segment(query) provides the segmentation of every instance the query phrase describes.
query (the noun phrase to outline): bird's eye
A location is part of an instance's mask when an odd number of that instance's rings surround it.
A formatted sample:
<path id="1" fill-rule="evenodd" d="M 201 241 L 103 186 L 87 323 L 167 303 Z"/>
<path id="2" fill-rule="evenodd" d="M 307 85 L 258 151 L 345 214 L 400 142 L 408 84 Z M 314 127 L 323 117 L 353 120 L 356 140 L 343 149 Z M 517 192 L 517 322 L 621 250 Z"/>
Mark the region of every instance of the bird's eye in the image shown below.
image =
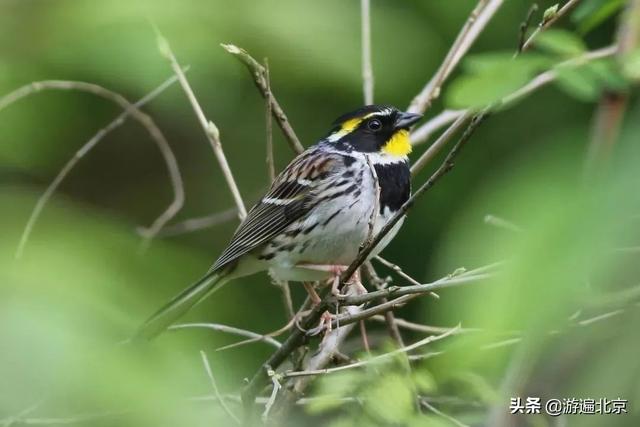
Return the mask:
<path id="1" fill-rule="evenodd" d="M 382 123 L 379 121 L 381 120 L 373 119 L 367 123 L 368 128 L 373 131 L 377 131 L 381 129 L 382 127 Z"/>

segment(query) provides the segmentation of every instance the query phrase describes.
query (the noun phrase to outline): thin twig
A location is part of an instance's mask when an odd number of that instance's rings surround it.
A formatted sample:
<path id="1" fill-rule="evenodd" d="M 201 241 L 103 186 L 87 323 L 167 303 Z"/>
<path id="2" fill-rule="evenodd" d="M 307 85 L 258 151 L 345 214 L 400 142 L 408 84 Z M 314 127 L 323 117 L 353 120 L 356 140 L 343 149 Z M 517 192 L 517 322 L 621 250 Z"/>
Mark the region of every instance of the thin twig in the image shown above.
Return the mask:
<path id="1" fill-rule="evenodd" d="M 415 161 L 411 167 L 411 173 L 414 177 L 419 172 L 431 161 L 432 161 L 441 150 L 466 124 L 471 117 L 472 113 L 468 109 L 464 113 L 458 116 L 451 126 L 449 126 L 431 146 Z"/>
<path id="2" fill-rule="evenodd" d="M 531 5 L 531 6 L 524 21 L 521 23 L 520 28 L 518 43 L 516 54 L 523 52 L 526 40 L 527 33 L 532 21 L 534 14 L 537 12 L 538 8 L 537 2 Z"/>
<path id="3" fill-rule="evenodd" d="M 211 121 L 207 119 L 202 109 L 197 100 L 195 95 L 167 40 L 157 31 L 157 41 L 160 52 L 169 62 L 181 85 L 213 150 L 231 193 L 238 210 L 238 215 L 241 221 L 246 217 L 247 213 L 245 206 L 221 145 L 219 131 L 216 125 Z"/>
<path id="4" fill-rule="evenodd" d="M 411 283 L 411 284 L 419 286 L 423 284 L 421 283 L 407 274 L 397 265 L 385 259 L 380 256 L 375 256 L 374 259 L 396 272 L 400 276 Z M 430 295 L 436 298 L 440 297 L 434 292 L 430 292 Z"/>
<path id="5" fill-rule="evenodd" d="M 447 156 L 442 164 L 436 171 L 409 199 L 389 220 L 376 235 L 370 244 L 361 251 L 357 257 L 341 276 L 341 282 L 348 281 L 359 267 L 368 257 L 372 250 L 391 229 L 404 215 L 415 201 L 429 189 L 454 166 L 454 161 L 460 150 L 468 141 L 475 130 L 485 116 L 484 114 L 473 119 L 471 124 Z M 296 329 L 289 336 L 278 350 L 271 355 L 258 372 L 257 371 L 242 392 L 242 397 L 246 423 L 250 423 L 253 416 L 253 402 L 259 391 L 268 379 L 266 369 L 276 369 L 289 355 L 293 351 L 301 345 L 306 335 L 302 330 Z M 317 304 L 303 322 L 302 329 L 309 329 L 317 323 L 323 312 L 330 308 L 328 298 L 324 298 L 321 303 Z"/>
<path id="6" fill-rule="evenodd" d="M 364 101 L 365 105 L 373 104 L 374 96 L 374 81 L 371 50 L 371 28 L 370 5 L 370 0 L 361 0 L 361 34 L 362 56 L 362 67 L 363 87 Z"/>
<path id="7" fill-rule="evenodd" d="M 470 426 L 461 422 L 455 418 L 439 410 L 432 405 L 424 399 L 420 399 L 420 403 L 427 408 L 437 415 L 441 416 L 441 417 L 446 419 L 450 422 L 459 427 L 468 427 Z"/>
<path id="8" fill-rule="evenodd" d="M 220 324 L 212 323 L 188 323 L 186 324 L 179 324 L 173 325 L 168 328 L 170 330 L 176 330 L 192 328 L 203 328 L 225 333 L 251 338 L 254 340 L 251 342 L 264 342 L 277 348 L 281 348 L 281 343 L 270 336 L 261 334 L 247 330 Z"/>
<path id="9" fill-rule="evenodd" d="M 273 146 L 272 117 L 272 109 L 271 104 L 269 101 L 271 94 L 270 80 L 268 59 L 264 58 L 265 67 L 264 65 L 265 72 L 266 88 L 268 94 L 266 98 L 265 105 L 266 138 L 266 148 L 267 152 L 266 159 L 268 174 L 271 183 L 274 181 L 276 176 L 274 155 Z"/>
<path id="10" fill-rule="evenodd" d="M 564 16 L 574 8 L 581 0 L 569 0 L 563 5 L 564 6 L 549 18 L 542 21 L 525 42 L 521 45 L 520 52 L 526 51 L 532 44 L 539 33 L 543 31 L 555 23 L 556 21 Z"/>
<path id="11" fill-rule="evenodd" d="M 105 127 L 101 129 L 85 143 L 63 167 L 36 202 L 21 236 L 16 252 L 16 258 L 20 258 L 31 234 L 34 226 L 46 204 L 62 182 L 77 163 L 90 151 L 109 133 L 124 123 L 129 115 L 143 125 L 161 152 L 168 170 L 173 192 L 173 200 L 167 209 L 154 221 L 145 234 L 144 246 L 153 238 L 166 223 L 173 218 L 182 207 L 184 202 L 184 189 L 182 179 L 175 156 L 166 139 L 151 117 L 140 110 L 142 106 L 154 99 L 175 82 L 177 78 L 173 77 L 164 82 L 151 92 L 133 104 L 120 94 L 95 84 L 86 82 L 53 80 L 34 82 L 17 89 L 0 99 L 0 110 L 21 99 L 32 94 L 47 90 L 82 91 L 98 96 L 113 102 L 125 110 Z"/>
<path id="12" fill-rule="evenodd" d="M 436 73 L 423 89 L 412 101 L 407 110 L 414 113 L 423 113 L 429 108 L 431 104 L 439 95 L 443 84 L 473 44 L 479 35 L 502 4 L 504 0 L 479 0 L 476 6 L 472 11 L 457 37 Z"/>
<path id="13" fill-rule="evenodd" d="M 157 237 L 170 237 L 195 232 L 231 221 L 238 217 L 238 211 L 236 207 L 202 217 L 192 218 L 164 227 L 157 235 Z M 138 233 L 143 233 L 144 230 L 137 229 Z"/>
<path id="14" fill-rule="evenodd" d="M 383 318 L 386 324 L 390 336 L 396 343 L 400 347 L 404 347 L 404 341 L 401 333 L 396 321 L 395 314 L 391 311 L 386 311 Z M 369 276 L 371 281 L 378 290 L 383 289 L 387 287 L 387 283 L 379 277 L 375 269 L 369 260 L 363 264 L 363 269 Z M 389 300 L 385 298 L 380 298 L 381 303 L 385 303 Z"/>
<path id="15" fill-rule="evenodd" d="M 493 277 L 493 273 L 479 273 L 469 272 L 460 275 L 451 277 L 447 276 L 433 282 L 424 284 L 408 286 L 391 286 L 381 290 L 373 291 L 363 295 L 338 297 L 337 300 L 346 305 L 361 305 L 384 297 L 389 298 L 398 298 L 387 303 L 390 305 L 404 303 L 407 299 L 401 299 L 397 297 L 402 297 L 420 295 L 432 292 L 434 290 L 457 286 L 486 280 Z M 367 310 L 371 310 L 380 306 L 375 306 Z M 341 322 L 348 319 L 342 318 Z M 335 297 L 331 297 L 330 300 Z"/>
<path id="16" fill-rule="evenodd" d="M 371 351 L 365 322 L 362 319 L 359 323 L 359 327 L 363 345 L 363 347 L 368 355 L 371 355 Z"/>
<path id="17" fill-rule="evenodd" d="M 263 98 L 267 99 L 271 106 L 272 115 L 280 128 L 293 151 L 298 154 L 305 150 L 290 124 L 289 120 L 273 94 L 273 92 L 267 84 L 265 77 L 265 68 L 260 64 L 244 50 L 232 44 L 220 44 L 229 53 L 233 55 L 245 65 L 251 74 L 257 87 Z"/>
<path id="18" fill-rule="evenodd" d="M 416 145 L 425 142 L 432 132 L 449 123 L 454 122 L 413 164 L 411 170 L 414 176 L 423 169 L 440 151 L 464 125 L 471 115 L 471 110 L 460 110 L 437 116 L 433 119 L 434 123 L 430 121 L 422 125 L 428 129 L 421 133 L 422 127 L 418 128 L 412 135 L 412 144 Z M 557 77 L 557 72 L 554 70 L 548 70 L 535 77 L 521 88 L 508 95 L 498 102 L 499 105 L 506 106 L 518 101 L 544 86 L 554 81 Z M 588 52 L 581 56 L 563 62 L 560 66 L 578 66 L 591 61 L 615 55 L 616 49 L 615 45 L 603 48 Z"/>
<path id="19" fill-rule="evenodd" d="M 272 386 L 272 391 L 269 398 L 265 404 L 265 409 L 262 415 L 262 419 L 263 423 L 267 423 L 269 413 L 272 407 L 275 402 L 278 392 L 282 386 L 279 381 L 279 375 L 275 371 L 271 371 L 268 373 L 271 379 L 273 387 Z"/>
<path id="20" fill-rule="evenodd" d="M 287 320 L 290 320 L 294 318 L 296 314 L 294 309 L 293 304 L 290 287 L 288 281 L 277 281 L 276 286 L 280 287 L 282 295 L 283 304 L 285 308 L 285 311 Z"/>
<path id="21" fill-rule="evenodd" d="M 427 142 L 433 133 L 445 126 L 453 122 L 466 112 L 466 110 L 444 110 L 411 132 L 410 139 L 413 146 L 419 145 Z"/>
<path id="22" fill-rule="evenodd" d="M 222 408 L 236 424 L 240 425 L 240 421 L 238 417 L 234 414 L 226 404 L 225 400 L 222 397 L 217 386 L 217 384 L 214 377 L 207 357 L 204 351 L 201 350 L 200 353 L 204 367 L 211 384 L 213 390 L 215 395 L 218 399 Z"/>
<path id="23" fill-rule="evenodd" d="M 437 181 L 451 170 L 454 166 L 454 161 L 460 151 L 469 140 L 477 128 L 484 120 L 488 115 L 487 110 L 475 116 L 466 130 L 459 140 L 446 157 L 441 165 L 426 182 L 421 185 L 413 194 L 394 214 L 385 224 L 368 245 L 360 251 L 356 258 L 343 273 L 341 277 L 342 282 L 346 281 L 354 274 L 356 269 L 367 259 L 372 251 L 406 213 L 414 203 L 416 199 L 420 197 L 434 185 Z"/>
<path id="24" fill-rule="evenodd" d="M 452 329 L 451 327 L 441 327 L 437 326 L 425 325 L 418 323 L 408 321 L 405 319 L 396 317 L 395 320 L 398 326 L 411 331 L 427 333 L 432 334 L 438 334 L 446 332 Z M 459 332 L 461 333 L 474 332 L 479 332 L 484 330 L 477 328 L 461 328 Z M 379 322 L 385 322 L 386 320 L 384 316 L 380 315 L 376 315 L 369 318 L 371 320 Z"/>
<path id="25" fill-rule="evenodd" d="M 440 335 L 431 336 L 427 337 L 412 344 L 365 360 L 346 365 L 330 368 L 315 370 L 296 371 L 283 373 L 282 376 L 285 378 L 301 376 L 313 376 L 333 373 L 355 368 L 364 366 L 384 360 L 396 355 L 397 354 L 406 353 L 431 343 L 445 338 L 458 332 L 459 328 L 455 328 Z"/>

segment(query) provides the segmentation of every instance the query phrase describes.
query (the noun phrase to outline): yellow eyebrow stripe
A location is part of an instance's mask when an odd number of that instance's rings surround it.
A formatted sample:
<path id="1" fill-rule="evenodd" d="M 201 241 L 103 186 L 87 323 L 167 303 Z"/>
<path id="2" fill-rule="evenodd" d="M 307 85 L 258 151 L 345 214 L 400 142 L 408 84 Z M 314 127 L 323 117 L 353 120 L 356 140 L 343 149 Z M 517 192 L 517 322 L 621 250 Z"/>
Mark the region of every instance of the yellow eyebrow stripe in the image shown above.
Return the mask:
<path id="1" fill-rule="evenodd" d="M 348 133 L 354 130 L 360 123 L 364 119 L 360 118 L 356 118 L 348 120 L 347 120 L 341 124 L 341 130 L 346 133 Z"/>

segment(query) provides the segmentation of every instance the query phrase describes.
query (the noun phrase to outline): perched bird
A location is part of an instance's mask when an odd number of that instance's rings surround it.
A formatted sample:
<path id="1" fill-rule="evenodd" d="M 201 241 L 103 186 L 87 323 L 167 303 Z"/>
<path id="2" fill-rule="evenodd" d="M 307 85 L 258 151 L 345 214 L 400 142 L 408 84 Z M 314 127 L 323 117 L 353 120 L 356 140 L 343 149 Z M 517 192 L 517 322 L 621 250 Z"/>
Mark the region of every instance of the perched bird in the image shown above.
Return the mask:
<path id="1" fill-rule="evenodd" d="M 411 150 L 409 139 L 409 128 L 421 118 L 419 114 L 407 113 L 390 106 L 369 105 L 338 117 L 328 135 L 299 155 L 277 176 L 268 192 L 249 212 L 245 220 L 239 225 L 227 247 L 208 272 L 199 280 L 175 297 L 146 321 L 139 330 L 136 337 L 150 339 L 163 331 L 195 305 L 230 280 L 267 270 L 278 280 L 301 281 L 314 281 L 335 278 L 356 258 L 361 245 L 371 233 L 376 234 L 410 196 L 411 190 L 409 165 L 407 156 Z M 396 234 L 402 223 L 401 219 L 369 255 L 374 256 L 382 250 Z M 307 284 L 312 300 L 317 303 L 317 294 Z"/>

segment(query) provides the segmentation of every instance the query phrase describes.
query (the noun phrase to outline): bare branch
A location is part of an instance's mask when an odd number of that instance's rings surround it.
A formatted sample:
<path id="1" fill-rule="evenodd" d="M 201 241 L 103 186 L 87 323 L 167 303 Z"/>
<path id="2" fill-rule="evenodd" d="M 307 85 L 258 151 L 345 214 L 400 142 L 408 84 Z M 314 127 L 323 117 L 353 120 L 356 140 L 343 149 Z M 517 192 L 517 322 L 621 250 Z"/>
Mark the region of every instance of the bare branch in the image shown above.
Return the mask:
<path id="1" fill-rule="evenodd" d="M 523 52 L 526 40 L 526 36 L 532 20 L 534 15 L 537 12 L 538 8 L 537 2 L 531 5 L 524 21 L 521 24 L 517 50 L 516 55 Z"/>
<path id="2" fill-rule="evenodd" d="M 436 414 L 446 419 L 450 422 L 459 427 L 468 427 L 470 426 L 461 422 L 455 418 L 439 410 L 427 401 L 423 399 L 420 399 L 420 404 L 421 404 Z"/>
<path id="3" fill-rule="evenodd" d="M 247 214 L 245 206 L 221 145 L 219 131 L 216 125 L 211 121 L 207 119 L 192 90 L 167 40 L 157 31 L 157 40 L 159 49 L 162 55 L 168 60 L 184 91 L 214 152 L 238 210 L 239 219 L 243 221 Z"/>
<path id="4" fill-rule="evenodd" d="M 153 238 L 166 223 L 173 218 L 182 207 L 184 202 L 184 191 L 182 178 L 174 154 L 164 136 L 151 117 L 141 111 L 141 107 L 155 98 L 177 80 L 173 77 L 164 82 L 151 92 L 133 104 L 121 95 L 98 85 L 86 82 L 53 80 L 34 82 L 15 90 L 0 99 L 0 110 L 25 97 L 46 90 L 78 91 L 90 93 L 113 102 L 124 110 L 121 114 L 106 126 L 100 130 L 79 149 L 56 176 L 38 200 L 27 222 L 16 251 L 16 258 L 20 258 L 27 243 L 34 226 L 46 204 L 65 178 L 77 163 L 109 133 L 124 123 L 129 115 L 143 125 L 161 152 L 168 170 L 173 192 L 173 200 L 169 206 L 154 222 L 145 234 L 144 246 Z"/>
<path id="5" fill-rule="evenodd" d="M 170 237 L 197 231 L 231 221 L 239 216 L 237 208 L 232 208 L 223 211 L 202 217 L 192 218 L 164 227 L 157 235 L 159 237 Z M 139 233 L 143 233 L 144 230 L 137 229 Z"/>
<path id="6" fill-rule="evenodd" d="M 563 7 L 554 14 L 548 19 L 542 21 L 529 37 L 522 45 L 520 52 L 526 51 L 532 44 L 539 33 L 554 24 L 557 20 L 561 18 L 571 11 L 581 0 L 568 0 L 563 6 Z"/>
<path id="7" fill-rule="evenodd" d="M 281 343 L 268 335 L 264 335 L 244 329 L 237 328 L 225 325 L 213 323 L 189 323 L 185 324 L 179 324 L 173 325 L 168 328 L 170 330 L 176 330 L 192 328 L 203 328 L 250 338 L 255 342 L 265 342 L 277 348 L 281 348 Z"/>
<path id="8" fill-rule="evenodd" d="M 469 140 L 477 128 L 487 116 L 488 112 L 486 111 L 475 116 L 472 120 L 469 126 L 456 144 L 446 157 L 441 165 L 427 181 L 421 185 L 407 201 L 394 214 L 385 224 L 368 245 L 360 251 L 358 255 L 341 276 L 342 283 L 346 281 L 354 274 L 356 269 L 366 260 L 374 248 L 395 225 L 406 213 L 414 203 L 416 199 L 420 197 L 434 185 L 438 180 L 452 169 L 454 165 L 454 160 L 457 156 L 460 150 Z"/>
<path id="9" fill-rule="evenodd" d="M 371 33 L 370 0 L 361 0 L 361 33 L 362 55 L 362 67 L 363 85 L 364 101 L 365 105 L 373 104 L 374 96 L 374 81 L 371 50 Z"/>
<path id="10" fill-rule="evenodd" d="M 282 386 L 279 381 L 279 375 L 274 371 L 269 371 L 269 375 L 272 381 L 272 392 L 270 396 L 265 405 L 265 409 L 262 415 L 262 419 L 263 423 L 266 423 L 270 411 L 272 407 L 275 402 L 278 392 Z"/>
<path id="11" fill-rule="evenodd" d="M 228 52 L 233 55 L 245 65 L 251 74 L 258 89 L 263 97 L 270 103 L 272 114 L 279 126 L 293 151 L 299 154 L 305 150 L 290 124 L 288 119 L 267 83 L 265 76 L 265 68 L 260 64 L 244 50 L 232 44 L 222 44 L 221 46 Z"/>
<path id="12" fill-rule="evenodd" d="M 436 73 L 429 82 L 413 100 L 407 110 L 414 113 L 422 113 L 430 107 L 434 99 L 438 98 L 443 84 L 475 41 L 479 35 L 502 4 L 504 0 L 479 0 L 476 6 L 472 11 L 446 56 Z"/>
<path id="13" fill-rule="evenodd" d="M 405 344 L 394 314 L 392 311 L 386 311 L 383 318 L 387 325 L 387 328 L 390 336 L 396 343 L 399 347 L 403 347 Z M 363 264 L 362 270 L 368 274 L 370 278 L 370 282 L 374 284 L 378 290 L 383 289 L 387 287 L 387 283 L 379 277 L 375 269 L 369 260 Z M 385 303 L 389 300 L 385 298 L 380 298 L 381 303 Z"/>
<path id="14" fill-rule="evenodd" d="M 267 92 L 268 94 L 266 98 L 265 105 L 266 138 L 266 146 L 267 152 L 266 161 L 270 182 L 274 181 L 276 176 L 274 155 L 273 148 L 272 116 L 272 109 L 269 100 L 271 96 L 271 92 L 269 70 L 268 59 L 264 58 L 265 68 L 265 76 Z"/>
<path id="15" fill-rule="evenodd" d="M 324 369 L 286 372 L 281 375 L 285 378 L 303 376 L 313 376 L 333 373 L 355 368 L 364 366 L 384 360 L 401 353 L 406 353 L 431 343 L 445 338 L 458 332 L 459 328 L 458 327 L 439 335 L 431 336 L 425 338 L 415 343 L 369 359 L 333 368 L 328 368 Z"/>
<path id="16" fill-rule="evenodd" d="M 234 413 L 230 409 L 226 404 L 225 400 L 222 397 L 217 386 L 217 384 L 214 377 L 207 357 L 204 351 L 201 350 L 200 353 L 205 370 L 208 376 L 213 390 L 215 395 L 218 399 L 222 408 L 236 424 L 240 425 L 240 421 Z"/>
<path id="17" fill-rule="evenodd" d="M 414 146 L 422 144 L 428 141 L 432 134 L 447 125 L 453 122 L 465 113 L 467 110 L 445 110 L 440 113 L 428 121 L 412 131 L 410 136 L 412 145 Z"/>
<path id="18" fill-rule="evenodd" d="M 380 256 L 375 256 L 374 259 L 396 272 L 399 276 L 410 282 L 411 284 L 420 286 L 422 284 L 404 272 L 399 266 L 388 261 Z M 435 292 L 430 292 L 430 295 L 436 298 L 440 298 Z"/>
<path id="19" fill-rule="evenodd" d="M 471 115 L 471 110 L 461 110 L 457 111 L 444 112 L 419 128 L 412 135 L 412 144 L 416 145 L 425 142 L 432 132 L 452 121 L 454 122 L 413 164 L 411 169 L 414 176 L 423 169 L 440 151 L 464 125 Z M 556 70 L 549 70 L 538 75 L 523 87 L 508 95 L 497 103 L 503 106 L 506 106 L 519 100 L 555 80 L 557 76 Z M 614 55 L 616 51 L 616 46 L 611 46 L 589 52 L 579 57 L 568 60 L 562 63 L 563 66 L 578 66 L 591 61 Z M 422 127 L 426 127 L 425 131 L 421 132 Z"/>

